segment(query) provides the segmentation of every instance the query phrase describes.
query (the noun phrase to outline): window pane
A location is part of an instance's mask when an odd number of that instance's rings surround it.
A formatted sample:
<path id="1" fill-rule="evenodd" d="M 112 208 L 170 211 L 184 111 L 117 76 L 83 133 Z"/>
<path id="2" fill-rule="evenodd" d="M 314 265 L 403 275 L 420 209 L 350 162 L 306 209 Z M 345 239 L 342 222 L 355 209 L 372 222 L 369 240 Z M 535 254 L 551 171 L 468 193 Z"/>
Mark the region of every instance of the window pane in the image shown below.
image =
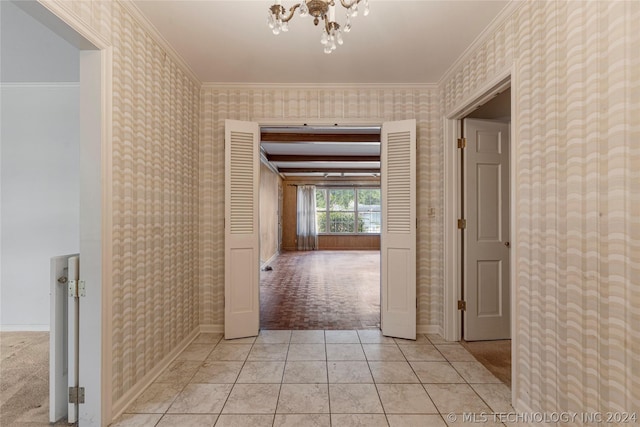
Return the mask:
<path id="1" fill-rule="evenodd" d="M 358 232 L 365 233 L 380 233 L 381 229 L 381 212 L 376 212 L 371 211 L 369 212 L 358 212 Z"/>
<path id="2" fill-rule="evenodd" d="M 380 189 L 360 189 L 358 192 L 358 232 L 365 233 L 380 233 L 381 225 L 381 206 Z"/>
<path id="3" fill-rule="evenodd" d="M 355 191 L 352 189 L 330 189 L 329 193 L 330 211 L 354 211 L 355 195 Z"/>
<path id="4" fill-rule="evenodd" d="M 320 233 L 326 233 L 327 231 L 326 227 L 327 225 L 326 217 L 326 212 L 322 211 L 318 212 L 317 213 L 317 232 Z"/>
<path id="5" fill-rule="evenodd" d="M 330 212 L 330 233 L 355 233 L 355 212 Z"/>
<path id="6" fill-rule="evenodd" d="M 321 208 L 322 210 L 326 209 L 326 190 L 324 189 L 316 189 L 316 208 L 320 210 Z"/>
<path id="7" fill-rule="evenodd" d="M 380 189 L 359 189 L 358 192 L 358 210 L 363 212 L 368 211 L 380 212 L 381 200 Z"/>

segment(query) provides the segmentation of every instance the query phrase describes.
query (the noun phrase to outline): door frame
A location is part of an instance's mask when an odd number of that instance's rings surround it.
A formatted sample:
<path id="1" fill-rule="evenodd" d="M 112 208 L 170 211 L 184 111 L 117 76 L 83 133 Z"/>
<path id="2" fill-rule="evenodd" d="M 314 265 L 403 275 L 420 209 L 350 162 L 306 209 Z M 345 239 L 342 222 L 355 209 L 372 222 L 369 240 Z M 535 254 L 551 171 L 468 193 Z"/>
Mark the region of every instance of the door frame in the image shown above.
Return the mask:
<path id="1" fill-rule="evenodd" d="M 252 118 L 248 120 L 257 123 L 259 127 L 268 126 L 302 126 L 306 125 L 313 126 L 331 126 L 335 125 L 342 126 L 381 126 L 386 121 L 384 118 L 374 119 L 354 119 L 334 118 L 312 119 L 305 120 L 298 118 L 287 119 L 279 118 L 262 118 L 254 119 Z M 382 329 L 382 302 L 381 300 L 380 309 L 380 332 Z M 380 288 L 380 299 L 382 299 L 382 277 L 379 284 Z M 258 233 L 260 228 L 260 224 L 258 220 Z M 381 253 L 382 248 L 378 251 Z M 381 177 L 382 175 L 382 167 L 381 169 Z M 283 215 L 281 211 L 279 215 Z"/>
<path id="2" fill-rule="evenodd" d="M 57 3 L 39 0 L 38 2 L 25 2 L 18 5 L 28 14 L 80 50 L 80 109 L 81 113 L 80 136 L 80 250 L 83 268 L 81 279 L 87 283 L 87 291 L 81 302 L 79 374 L 80 386 L 85 388 L 85 403 L 79 406 L 78 423 L 84 426 L 95 426 L 106 425 L 111 421 L 112 411 L 111 387 L 112 383 L 111 344 L 111 294 L 112 242 L 112 80 L 113 59 L 112 48 L 108 41 L 78 18 L 73 12 Z"/>
<path id="3" fill-rule="evenodd" d="M 511 345 L 512 359 L 517 347 L 518 335 L 518 314 L 517 305 L 518 289 L 516 285 L 515 261 L 518 246 L 516 230 L 516 193 L 518 142 L 515 132 L 517 128 L 517 84 L 518 80 L 516 64 L 515 62 L 497 73 L 488 81 L 462 100 L 443 117 L 444 185 L 444 239 L 443 243 L 444 253 L 444 308 L 443 338 L 448 341 L 460 341 L 462 324 L 460 312 L 457 308 L 457 302 L 461 297 L 462 235 L 457 227 L 457 220 L 461 212 L 460 194 L 461 182 L 460 178 L 461 166 L 461 157 L 457 145 L 457 139 L 461 137 L 461 120 L 472 111 L 492 98 L 498 93 L 510 87 L 511 91 L 510 161 L 510 224 L 509 228 L 511 245 L 510 254 L 510 278 L 511 296 L 510 300 L 511 312 Z M 518 387 L 518 365 L 512 362 L 512 401 Z"/>

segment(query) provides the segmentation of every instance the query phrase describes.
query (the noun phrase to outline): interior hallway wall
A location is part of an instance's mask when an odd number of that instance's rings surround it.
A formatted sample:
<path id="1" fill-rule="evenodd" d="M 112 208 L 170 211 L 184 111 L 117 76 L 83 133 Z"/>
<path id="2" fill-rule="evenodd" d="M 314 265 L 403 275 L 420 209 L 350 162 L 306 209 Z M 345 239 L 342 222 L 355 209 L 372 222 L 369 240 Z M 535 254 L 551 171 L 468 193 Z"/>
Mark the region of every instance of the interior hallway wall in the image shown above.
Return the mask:
<path id="1" fill-rule="evenodd" d="M 386 121 L 416 118 L 417 124 L 417 195 L 417 214 L 419 221 L 417 236 L 417 267 L 418 327 L 437 330 L 442 324 L 443 283 L 442 258 L 443 221 L 442 216 L 443 194 L 442 176 L 443 170 L 439 93 L 435 87 L 396 88 L 392 87 L 360 87 L 356 86 L 292 88 L 227 88 L 204 85 L 201 94 L 200 202 L 200 322 L 204 325 L 224 325 L 224 119 L 255 120 L 264 118 L 289 120 L 339 118 L 346 122 L 375 119 Z M 433 219 L 428 216 L 429 207 L 435 208 L 436 214 Z"/>
<path id="2" fill-rule="evenodd" d="M 260 256 L 261 264 L 267 261 L 275 255 L 276 255 L 279 249 L 278 245 L 279 233 L 279 220 L 278 216 L 279 212 L 279 191 L 282 187 L 282 179 L 261 161 L 260 166 Z"/>
<path id="3" fill-rule="evenodd" d="M 0 323 L 2 330 L 48 330 L 50 321 L 50 257 L 78 253 L 80 240 L 79 189 L 80 124 L 79 119 L 79 50 L 10 2 L 0 2 L 0 82 L 1 202 L 1 236 Z"/>
<path id="4" fill-rule="evenodd" d="M 441 92 L 444 113 L 457 109 L 460 102 L 515 61 L 516 78 L 511 85 L 516 97 L 514 124 L 516 166 L 515 192 L 517 255 L 514 265 L 517 308 L 516 329 L 518 343 L 513 356 L 519 375 L 513 379 L 518 402 L 533 411 L 640 411 L 640 285 L 640 100 L 640 33 L 636 28 L 640 18 L 640 2 L 627 1 L 595 2 L 552 2 L 524 1 L 517 11 L 443 81 Z"/>
<path id="5" fill-rule="evenodd" d="M 92 0 L 70 2 L 55 0 L 46 2 L 46 6 L 60 17 L 68 13 L 99 34 L 113 49 L 112 121 L 112 208 L 113 236 L 112 283 L 102 284 L 111 290 L 112 348 L 102 350 L 112 358 L 112 399 L 115 411 L 129 403 L 127 394 L 187 337 L 198 328 L 199 314 L 197 279 L 198 245 L 198 148 L 200 83 L 154 39 L 153 32 L 123 2 Z"/>

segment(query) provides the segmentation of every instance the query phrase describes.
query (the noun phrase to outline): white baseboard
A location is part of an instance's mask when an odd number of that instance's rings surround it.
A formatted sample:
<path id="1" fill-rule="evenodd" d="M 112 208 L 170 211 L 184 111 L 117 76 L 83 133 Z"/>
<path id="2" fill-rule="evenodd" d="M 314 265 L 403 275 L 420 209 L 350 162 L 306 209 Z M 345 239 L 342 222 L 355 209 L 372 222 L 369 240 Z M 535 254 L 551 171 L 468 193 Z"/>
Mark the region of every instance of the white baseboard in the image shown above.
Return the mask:
<path id="1" fill-rule="evenodd" d="M 261 267 L 265 265 L 269 265 L 272 262 L 280 255 L 280 251 L 276 251 L 276 253 L 269 258 L 269 259 L 262 263 L 261 262 Z"/>
<path id="2" fill-rule="evenodd" d="M 417 333 L 424 334 L 438 334 L 442 336 L 442 327 L 437 325 L 417 325 Z M 204 324 L 199 327 L 201 333 L 224 333 L 224 325 L 220 324 Z"/>
<path id="3" fill-rule="evenodd" d="M 111 418 L 110 422 L 118 418 L 127 408 L 133 402 L 147 389 L 178 356 L 201 332 L 200 328 L 196 327 L 189 335 L 178 344 L 174 350 L 170 353 L 150 371 L 137 383 L 130 389 L 119 399 L 113 404 Z"/>
<path id="4" fill-rule="evenodd" d="M 443 331 L 441 326 L 435 325 L 417 325 L 417 333 L 426 334 L 437 334 L 443 336 Z"/>
<path id="5" fill-rule="evenodd" d="M 5 332 L 41 332 L 46 331 L 46 332 L 50 331 L 50 325 L 0 325 L 0 331 Z"/>
<path id="6" fill-rule="evenodd" d="M 209 324 L 207 325 L 200 325 L 200 332 L 203 333 L 224 333 L 224 325 L 218 324 Z"/>

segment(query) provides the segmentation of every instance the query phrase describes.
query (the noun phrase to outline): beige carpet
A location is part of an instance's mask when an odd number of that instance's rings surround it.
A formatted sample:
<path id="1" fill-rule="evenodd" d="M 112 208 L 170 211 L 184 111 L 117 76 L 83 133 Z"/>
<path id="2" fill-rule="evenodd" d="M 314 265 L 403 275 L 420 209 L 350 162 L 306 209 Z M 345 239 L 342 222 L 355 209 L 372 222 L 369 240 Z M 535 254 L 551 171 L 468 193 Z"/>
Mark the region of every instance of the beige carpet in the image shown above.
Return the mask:
<path id="1" fill-rule="evenodd" d="M 477 341 L 471 342 L 461 341 L 462 345 L 479 361 L 491 372 L 507 386 L 511 387 L 511 340 L 498 340 L 494 341 Z"/>
<path id="2" fill-rule="evenodd" d="M 20 427 L 49 425 L 49 332 L 0 332 L 0 426 L 20 426 Z M 67 425 L 66 420 L 62 420 L 54 425 Z"/>

